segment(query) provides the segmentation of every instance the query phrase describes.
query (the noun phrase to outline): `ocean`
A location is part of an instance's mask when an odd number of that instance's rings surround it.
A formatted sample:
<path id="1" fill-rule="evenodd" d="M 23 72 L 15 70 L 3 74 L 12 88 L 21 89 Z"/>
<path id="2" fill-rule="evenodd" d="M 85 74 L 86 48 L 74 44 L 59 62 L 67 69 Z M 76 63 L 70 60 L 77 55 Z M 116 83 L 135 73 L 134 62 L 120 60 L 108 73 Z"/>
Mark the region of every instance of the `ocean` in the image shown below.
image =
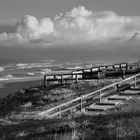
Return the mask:
<path id="1" fill-rule="evenodd" d="M 55 73 L 65 71 L 69 71 L 78 69 L 83 68 L 89 68 L 98 65 L 107 64 L 116 63 L 115 61 L 99 60 L 101 61 L 94 59 L 80 60 L 80 59 L 69 61 L 51 60 L 45 60 L 47 59 L 41 60 L 43 59 L 34 61 L 28 60 L 30 61 L 25 60 L 23 61 L 18 59 L 17 61 L 10 61 L 6 59 L 0 59 L 0 82 L 4 81 L 13 80 L 35 78 L 42 77 L 43 79 L 43 75 L 46 74 Z M 122 61 L 117 61 L 120 62 Z"/>
<path id="2" fill-rule="evenodd" d="M 74 70 L 82 68 L 89 68 L 96 65 L 103 64 L 103 62 L 99 61 L 88 60 L 84 61 L 85 60 L 79 60 L 67 61 L 46 59 L 42 60 L 30 60 L 32 59 L 26 60 L 28 59 L 24 60 L 18 58 L 17 60 L 15 59 L 10 59 L 1 58 L 0 61 L 0 98 L 5 97 L 11 93 L 13 93 L 18 90 L 24 88 L 28 88 L 32 86 L 35 86 L 43 84 L 43 78 L 44 74 L 48 74 L 52 73 L 63 72 Z M 40 79 L 42 80 L 37 80 Z"/>
<path id="3" fill-rule="evenodd" d="M 17 89 L 22 88 L 24 88 L 32 84 L 33 82 L 30 82 L 30 84 L 21 84 L 17 83 L 13 85 L 9 84 L 7 86 L 3 86 L 3 83 L 10 83 L 14 81 L 29 81 L 29 78 L 33 80 L 39 77 L 43 79 L 43 75 L 45 74 L 54 73 L 73 70 L 81 68 L 87 68 L 92 67 L 97 65 L 108 64 L 123 62 L 135 61 L 139 60 L 139 53 L 140 51 L 131 52 L 129 53 L 125 51 L 121 51 L 119 50 L 115 51 L 109 50 L 102 51 L 98 50 L 96 51 L 92 49 L 87 49 L 86 47 L 82 48 L 77 47 L 69 48 L 62 48 L 53 48 L 43 49 L 31 48 L 25 49 L 25 48 L 20 46 L 20 47 L 15 48 L 5 47 L 1 47 L 0 56 L 0 97 L 3 96 L 7 95 L 12 92 L 13 92 Z"/>
<path id="4" fill-rule="evenodd" d="M 63 47 L 62 46 L 58 46 L 55 48 L 52 47 L 48 48 L 39 48 L 39 46 L 36 48 L 31 48 L 29 47 L 27 48 L 23 46 L 13 47 L 9 47 L 1 46 L 0 55 L 0 81 L 19 79 L 34 78 L 43 76 L 43 75 L 48 73 L 60 71 L 67 70 L 82 68 L 91 67 L 98 64 L 105 64 L 121 62 L 128 61 L 132 61 L 139 60 L 139 50 L 132 52 L 134 51 L 127 52 L 127 49 L 115 50 L 107 49 L 103 50 L 99 50 L 93 49 L 93 46 L 89 47 L 75 46 L 71 47 L 67 46 Z"/>
<path id="5" fill-rule="evenodd" d="M 55 73 L 65 71 L 69 71 L 78 69 L 83 68 L 88 68 L 94 66 L 94 65 L 103 64 L 103 62 L 91 61 L 90 60 L 86 61 L 81 60 L 83 61 L 78 60 L 74 61 L 68 61 L 50 60 L 42 60 L 30 61 L 32 60 L 26 61 L 11 61 L 3 59 L 3 62 L 1 58 L 0 69 L 0 82 L 6 81 L 27 79 L 34 78 L 42 77 L 43 79 L 43 75 L 46 74 Z"/>

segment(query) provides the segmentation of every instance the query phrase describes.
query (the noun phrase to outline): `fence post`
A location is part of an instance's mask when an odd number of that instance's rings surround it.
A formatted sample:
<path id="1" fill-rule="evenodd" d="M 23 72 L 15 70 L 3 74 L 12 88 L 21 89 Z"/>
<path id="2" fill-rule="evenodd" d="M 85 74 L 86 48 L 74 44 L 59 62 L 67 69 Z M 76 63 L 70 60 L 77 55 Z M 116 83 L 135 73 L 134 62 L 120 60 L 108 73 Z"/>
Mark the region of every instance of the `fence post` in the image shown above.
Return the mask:
<path id="1" fill-rule="evenodd" d="M 44 80 L 43 82 L 44 94 L 46 90 L 47 81 L 47 77 L 48 76 L 44 75 Z"/>
<path id="2" fill-rule="evenodd" d="M 134 80 L 134 86 L 136 89 L 137 83 L 137 79 L 135 75 Z"/>
<path id="3" fill-rule="evenodd" d="M 71 81 L 73 81 L 73 73 L 71 73 Z"/>
<path id="4" fill-rule="evenodd" d="M 91 74 L 92 72 L 92 67 L 90 70 Z"/>
<path id="5" fill-rule="evenodd" d="M 82 110 L 82 106 L 83 100 L 82 102 L 83 98 L 82 96 L 81 98 L 81 112 Z"/>
<path id="6" fill-rule="evenodd" d="M 100 72 L 98 72 L 98 73 L 97 77 L 98 75 L 97 79 L 98 83 L 97 81 L 99 87 L 100 85 Z"/>
<path id="7" fill-rule="evenodd" d="M 98 102 L 101 102 L 101 95 L 102 93 L 100 89 L 100 101 Z"/>
<path id="8" fill-rule="evenodd" d="M 76 84 L 78 81 L 78 75 L 76 73 L 75 77 L 76 75 Z"/>
<path id="9" fill-rule="evenodd" d="M 62 73 L 61 75 L 61 85 L 63 85 L 64 84 L 63 75 Z"/>
<path id="10" fill-rule="evenodd" d="M 56 75 L 54 75 L 54 79 L 56 79 Z"/>
<path id="11" fill-rule="evenodd" d="M 121 68 L 121 64 L 119 64 L 119 69 L 122 70 Z"/>
<path id="12" fill-rule="evenodd" d="M 126 62 L 126 70 L 128 70 L 128 64 Z"/>
<path id="13" fill-rule="evenodd" d="M 44 75 L 44 82 L 43 85 L 45 89 L 46 86 L 46 75 Z"/>
<path id="14" fill-rule="evenodd" d="M 71 108 L 71 115 L 73 112 L 73 108 Z"/>
<path id="15" fill-rule="evenodd" d="M 125 77 L 125 70 L 123 70 L 122 73 L 122 78 L 124 81 Z"/>
<path id="16" fill-rule="evenodd" d="M 117 92 L 119 92 L 119 86 L 120 85 L 116 84 Z"/>
<path id="17" fill-rule="evenodd" d="M 61 112 L 60 112 L 59 117 L 59 118 L 63 117 L 61 115 Z M 59 111 L 60 111 L 61 111 L 61 107 L 60 106 Z"/>

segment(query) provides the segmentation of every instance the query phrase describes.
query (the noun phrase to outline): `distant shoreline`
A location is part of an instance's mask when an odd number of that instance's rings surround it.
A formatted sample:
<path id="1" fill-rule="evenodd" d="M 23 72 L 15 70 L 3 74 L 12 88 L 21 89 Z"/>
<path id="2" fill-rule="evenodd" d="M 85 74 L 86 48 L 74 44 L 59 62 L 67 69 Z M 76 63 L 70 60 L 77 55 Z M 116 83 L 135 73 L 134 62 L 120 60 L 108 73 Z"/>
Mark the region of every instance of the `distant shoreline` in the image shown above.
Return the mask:
<path id="1" fill-rule="evenodd" d="M 15 79 L 0 81 L 0 98 L 3 98 L 9 95 L 10 94 L 14 94 L 14 92 L 23 88 L 29 88 L 34 86 L 38 86 L 42 84 L 43 84 L 43 76 L 39 77 L 28 78 L 22 79 Z"/>
<path id="2" fill-rule="evenodd" d="M 42 80 L 43 78 L 43 76 L 39 76 L 41 77 L 29 77 L 16 79 L 12 79 L 0 81 L 0 85 L 1 83 L 4 84 L 11 83 L 20 82 L 33 81 L 38 80 Z"/>

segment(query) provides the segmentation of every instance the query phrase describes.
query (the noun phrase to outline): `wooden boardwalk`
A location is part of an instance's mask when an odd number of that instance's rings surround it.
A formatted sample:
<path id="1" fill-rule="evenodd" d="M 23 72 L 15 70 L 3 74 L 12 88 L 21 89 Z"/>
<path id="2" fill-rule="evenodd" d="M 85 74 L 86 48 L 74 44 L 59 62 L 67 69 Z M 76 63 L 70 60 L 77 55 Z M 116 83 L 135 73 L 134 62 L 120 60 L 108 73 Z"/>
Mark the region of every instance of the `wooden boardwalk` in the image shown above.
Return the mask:
<path id="1" fill-rule="evenodd" d="M 124 79 L 126 75 L 133 75 L 140 72 L 140 63 L 118 63 L 120 64 L 106 65 L 99 66 L 88 68 L 75 70 L 70 72 L 65 72 L 60 73 L 48 74 L 44 75 L 44 87 L 45 87 L 51 82 L 57 82 L 62 84 L 62 85 L 66 83 L 67 81 L 71 81 L 78 82 L 80 80 L 85 80 L 98 79 L 109 78 L 118 77 L 122 77 Z"/>
<path id="2" fill-rule="evenodd" d="M 133 87 L 136 89 L 137 85 L 140 81 L 140 73 L 120 81 L 112 84 L 108 86 L 102 88 L 98 90 L 76 98 L 72 100 L 47 110 L 39 113 L 39 117 L 40 116 L 48 118 L 58 117 L 56 116 L 62 117 L 70 113 L 77 112 L 78 110 L 86 114 L 87 112 L 88 116 L 91 112 L 91 114 L 95 114 L 95 112 L 103 111 L 109 108 L 113 105 L 115 106 L 120 100 L 126 100 L 121 95 L 123 91 L 127 90 Z M 105 98 L 106 100 L 107 98 L 107 102 L 105 102 Z M 116 95 L 120 94 L 119 96 Z M 118 97 L 113 96 L 115 95 Z M 132 90 L 131 93 L 132 95 Z M 108 97 L 111 96 L 113 97 Z M 104 102 L 102 102 L 103 100 Z M 110 98 L 112 99 L 109 99 Z M 103 107 L 104 106 L 106 107 Z"/>

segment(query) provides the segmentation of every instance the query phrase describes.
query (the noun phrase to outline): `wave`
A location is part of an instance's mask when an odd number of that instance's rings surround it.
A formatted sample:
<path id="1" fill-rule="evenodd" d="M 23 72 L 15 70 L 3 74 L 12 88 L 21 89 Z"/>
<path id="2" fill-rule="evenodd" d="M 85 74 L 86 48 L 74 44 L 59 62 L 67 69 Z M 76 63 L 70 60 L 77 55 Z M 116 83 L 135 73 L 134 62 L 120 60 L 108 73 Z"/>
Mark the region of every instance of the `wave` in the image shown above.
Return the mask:
<path id="1" fill-rule="evenodd" d="M 20 69 L 28 69 L 35 68 L 48 67 L 53 67 L 60 66 L 63 64 L 58 64 L 44 63 L 20 63 L 15 65 Z"/>
<path id="2" fill-rule="evenodd" d="M 78 62 L 66 62 L 65 65 L 69 66 L 73 66 L 82 65 L 84 63 Z"/>
<path id="3" fill-rule="evenodd" d="M 4 71 L 4 67 L 0 67 L 0 72 Z"/>
<path id="4" fill-rule="evenodd" d="M 13 81 L 14 83 L 14 79 L 16 81 L 22 81 L 25 80 L 23 81 L 29 80 L 33 80 L 38 79 L 36 80 L 43 79 L 43 77 L 42 76 L 38 76 L 30 77 L 31 76 L 25 77 L 15 77 L 12 75 L 6 75 L 8 76 L 3 76 L 0 78 L 0 82 L 5 81 L 11 81 L 12 82 Z"/>
<path id="5" fill-rule="evenodd" d="M 80 66 L 76 66 L 74 67 L 67 67 L 68 70 L 73 70 L 82 69 L 84 67 Z"/>
<path id="6" fill-rule="evenodd" d="M 34 73 L 32 72 L 28 72 L 27 75 L 34 76 Z"/>
<path id="7" fill-rule="evenodd" d="M 40 62 L 46 63 L 50 62 L 48 63 L 53 63 L 57 61 L 55 60 L 40 60 Z"/>
<path id="8" fill-rule="evenodd" d="M 42 69 L 42 71 L 40 73 L 43 75 L 49 73 L 53 72 L 52 71 L 51 69 Z"/>
<path id="9" fill-rule="evenodd" d="M 0 79 L 0 81 L 9 80 L 17 79 L 19 78 L 12 76 L 14 75 L 5 75 L 7 76 L 2 76 Z"/>

